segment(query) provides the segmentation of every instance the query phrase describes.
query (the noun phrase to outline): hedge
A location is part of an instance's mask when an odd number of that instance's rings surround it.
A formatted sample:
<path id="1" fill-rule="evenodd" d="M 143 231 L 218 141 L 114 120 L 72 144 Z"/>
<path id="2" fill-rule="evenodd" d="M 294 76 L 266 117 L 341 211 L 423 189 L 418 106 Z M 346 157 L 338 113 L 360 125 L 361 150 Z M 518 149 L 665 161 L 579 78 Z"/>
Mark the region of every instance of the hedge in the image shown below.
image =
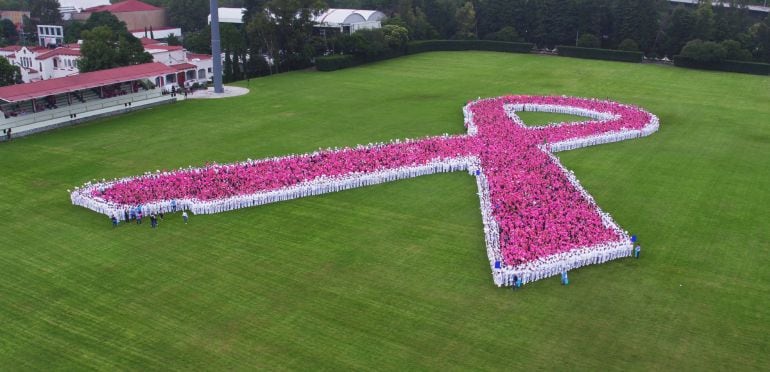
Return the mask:
<path id="1" fill-rule="evenodd" d="M 707 63 L 699 62 L 691 58 L 679 55 L 675 55 L 674 58 L 674 65 L 680 67 L 713 70 L 760 75 L 770 75 L 770 64 L 729 60 L 712 63 Z"/>
<path id="2" fill-rule="evenodd" d="M 362 63 L 352 55 L 329 55 L 331 56 L 316 57 L 315 62 L 317 70 L 322 71 L 333 71 L 341 69 L 355 66 Z"/>
<path id="3" fill-rule="evenodd" d="M 641 52 L 614 50 L 607 49 L 587 48 L 559 45 L 557 47 L 558 55 L 562 56 L 578 58 L 594 59 L 629 62 L 641 63 L 643 59 L 643 53 Z"/>
<path id="4" fill-rule="evenodd" d="M 411 54 L 436 51 L 465 51 L 467 50 L 492 51 L 514 53 L 530 53 L 535 45 L 531 43 L 522 43 L 484 40 L 426 40 L 424 41 L 417 41 L 408 43 L 407 48 L 407 54 Z"/>

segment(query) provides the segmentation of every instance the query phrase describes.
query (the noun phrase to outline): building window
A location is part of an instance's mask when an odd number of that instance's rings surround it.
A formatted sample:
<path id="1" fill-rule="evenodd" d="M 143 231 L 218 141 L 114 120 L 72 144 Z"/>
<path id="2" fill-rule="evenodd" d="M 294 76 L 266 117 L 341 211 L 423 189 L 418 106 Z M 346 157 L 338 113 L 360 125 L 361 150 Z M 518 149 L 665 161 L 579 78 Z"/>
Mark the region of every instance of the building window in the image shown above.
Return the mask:
<path id="1" fill-rule="evenodd" d="M 210 67 L 207 69 L 208 73 L 212 73 L 212 68 Z"/>

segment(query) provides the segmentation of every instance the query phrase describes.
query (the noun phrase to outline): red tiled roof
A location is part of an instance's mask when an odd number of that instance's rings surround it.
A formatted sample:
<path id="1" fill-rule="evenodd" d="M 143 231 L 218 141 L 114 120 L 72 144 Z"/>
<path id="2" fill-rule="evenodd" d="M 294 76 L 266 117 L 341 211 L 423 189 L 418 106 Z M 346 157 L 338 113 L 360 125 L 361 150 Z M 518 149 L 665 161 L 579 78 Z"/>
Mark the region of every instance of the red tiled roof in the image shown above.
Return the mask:
<path id="1" fill-rule="evenodd" d="M 25 47 L 25 46 L 15 45 L 11 45 L 4 47 L 0 48 L 0 50 L 8 52 L 18 52 L 23 48 Z M 29 51 L 34 52 L 45 50 L 49 48 L 37 46 L 26 46 Z"/>
<path id="2" fill-rule="evenodd" d="M 1 51 L 18 52 L 20 49 L 21 51 L 22 46 L 16 45 L 9 45 L 11 46 L 7 46 L 0 48 Z"/>
<path id="3" fill-rule="evenodd" d="M 41 60 L 47 59 L 52 57 L 61 55 L 74 56 L 80 56 L 80 52 L 79 49 L 61 48 L 61 47 L 52 50 L 48 52 L 42 54 L 36 57 L 36 59 Z"/>
<path id="4" fill-rule="evenodd" d="M 121 2 L 109 5 L 105 5 L 84 9 L 83 12 L 91 13 L 104 11 L 112 13 L 128 12 L 147 11 L 159 10 L 163 8 L 161 8 L 136 0 L 126 0 Z"/>
<path id="5" fill-rule="evenodd" d="M 187 58 L 188 60 L 197 59 L 203 60 L 212 59 L 212 56 L 207 54 L 201 54 L 191 53 L 187 53 Z"/>
<path id="6" fill-rule="evenodd" d="M 179 64 L 170 65 L 168 66 L 178 71 L 182 71 L 190 69 L 194 69 L 198 67 L 197 66 L 193 64 L 187 63 L 181 63 Z"/>
<path id="7" fill-rule="evenodd" d="M 154 44 L 150 45 L 145 45 L 145 50 L 153 50 L 172 51 L 181 50 L 184 48 L 181 46 L 173 46 L 158 44 Z"/>
<path id="8" fill-rule="evenodd" d="M 139 39 L 142 45 L 148 45 L 159 44 L 160 42 L 156 40 L 145 37 L 143 37 Z"/>
<path id="9" fill-rule="evenodd" d="M 105 85 L 147 78 L 165 74 L 174 73 L 174 69 L 157 62 L 121 67 L 112 69 L 90 72 L 59 78 L 1 87 L 0 88 L 0 99 L 9 102 L 16 102 L 68 92 L 99 87 Z"/>

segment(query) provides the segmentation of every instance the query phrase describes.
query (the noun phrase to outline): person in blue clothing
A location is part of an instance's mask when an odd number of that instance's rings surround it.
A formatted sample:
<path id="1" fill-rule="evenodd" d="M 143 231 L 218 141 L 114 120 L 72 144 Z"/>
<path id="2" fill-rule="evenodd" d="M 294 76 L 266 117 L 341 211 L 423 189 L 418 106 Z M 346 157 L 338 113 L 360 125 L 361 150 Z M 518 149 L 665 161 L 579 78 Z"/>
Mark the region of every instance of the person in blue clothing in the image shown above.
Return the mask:
<path id="1" fill-rule="evenodd" d="M 113 228 L 117 227 L 118 225 L 118 221 L 117 217 L 113 214 L 111 217 L 111 220 Z"/>
<path id="2" fill-rule="evenodd" d="M 564 285 L 568 285 L 569 283 L 568 275 L 566 270 L 563 270 L 561 276 L 561 283 Z"/>
<path id="3" fill-rule="evenodd" d="M 641 250 L 641 246 L 637 244 L 634 249 L 634 255 L 636 259 L 639 259 L 640 257 Z"/>

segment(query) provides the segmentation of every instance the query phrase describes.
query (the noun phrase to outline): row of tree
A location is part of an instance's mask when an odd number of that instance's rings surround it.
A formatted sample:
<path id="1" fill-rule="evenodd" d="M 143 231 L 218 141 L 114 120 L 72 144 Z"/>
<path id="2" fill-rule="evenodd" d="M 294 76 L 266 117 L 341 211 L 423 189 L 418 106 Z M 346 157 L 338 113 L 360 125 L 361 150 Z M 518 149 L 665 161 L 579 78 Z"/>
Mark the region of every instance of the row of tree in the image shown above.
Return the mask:
<path id="1" fill-rule="evenodd" d="M 730 0 L 713 7 L 710 1 L 703 1 L 696 7 L 675 6 L 664 0 L 414 0 L 330 0 L 330 6 L 374 6 L 393 13 L 391 22 L 407 26 L 411 39 L 481 39 L 532 42 L 539 46 L 552 48 L 557 45 L 579 45 L 581 36 L 586 35 L 587 45 L 605 48 L 635 47 L 649 55 L 672 56 L 679 53 L 686 43 L 694 39 L 719 42 L 727 40 L 735 40 L 757 60 L 770 61 L 770 47 L 766 35 L 770 20 L 751 13 L 747 8 L 748 0 Z"/>

